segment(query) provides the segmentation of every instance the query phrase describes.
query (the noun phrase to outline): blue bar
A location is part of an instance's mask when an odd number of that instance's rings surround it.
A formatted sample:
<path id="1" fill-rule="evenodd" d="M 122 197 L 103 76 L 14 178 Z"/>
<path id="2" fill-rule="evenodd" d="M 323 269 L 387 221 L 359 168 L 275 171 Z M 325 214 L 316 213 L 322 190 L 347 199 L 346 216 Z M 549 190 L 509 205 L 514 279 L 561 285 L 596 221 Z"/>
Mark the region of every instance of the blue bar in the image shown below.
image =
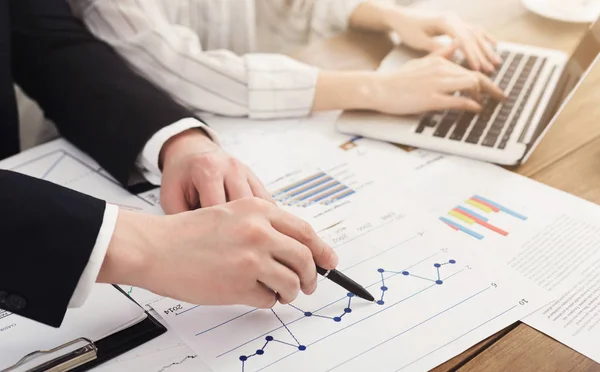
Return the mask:
<path id="1" fill-rule="evenodd" d="M 482 197 L 478 195 L 473 196 L 501 210 L 506 213 L 522 220 L 526 220 L 528 218 L 527 217 L 520 214 L 494 202 L 488 199 Z"/>
<path id="2" fill-rule="evenodd" d="M 314 202 L 318 202 L 331 196 L 336 194 L 337 193 L 341 192 L 348 189 L 347 186 L 343 186 L 345 187 L 341 189 L 333 192 L 331 192 L 313 201 Z"/>
<path id="3" fill-rule="evenodd" d="M 340 185 L 340 183 L 339 181 L 335 181 L 333 184 L 320 190 L 314 192 L 308 195 L 304 196 L 299 199 L 299 201 L 302 201 L 307 199 L 311 197 L 321 193 L 327 190 L 332 188 L 332 187 Z"/>
<path id="4" fill-rule="evenodd" d="M 298 195 L 302 194 L 308 191 L 325 183 L 329 182 L 334 179 L 330 177 L 328 177 L 322 181 L 320 181 L 308 188 L 300 191 L 295 192 L 289 195 L 289 197 L 294 197 Z"/>
<path id="5" fill-rule="evenodd" d="M 464 227 L 446 218 L 440 216 L 440 220 L 474 237 L 480 240 L 484 238 L 484 236 L 470 229 Z"/>
<path id="6" fill-rule="evenodd" d="M 307 180 L 300 183 L 287 188 L 281 191 L 277 194 L 275 195 L 279 195 L 282 193 L 286 193 L 298 187 L 302 186 L 315 180 L 326 175 L 325 173 L 321 173 L 312 177 Z"/>
<path id="7" fill-rule="evenodd" d="M 334 198 L 330 201 L 332 202 L 334 201 L 343 199 L 355 193 L 355 191 L 354 190 L 350 190 L 352 191 L 348 193 L 339 197 Z"/>
<path id="8" fill-rule="evenodd" d="M 459 206 L 457 206 L 456 209 L 457 209 L 464 212 L 469 214 L 477 218 L 487 222 L 488 220 L 487 218 L 472 211 L 466 208 Z"/>

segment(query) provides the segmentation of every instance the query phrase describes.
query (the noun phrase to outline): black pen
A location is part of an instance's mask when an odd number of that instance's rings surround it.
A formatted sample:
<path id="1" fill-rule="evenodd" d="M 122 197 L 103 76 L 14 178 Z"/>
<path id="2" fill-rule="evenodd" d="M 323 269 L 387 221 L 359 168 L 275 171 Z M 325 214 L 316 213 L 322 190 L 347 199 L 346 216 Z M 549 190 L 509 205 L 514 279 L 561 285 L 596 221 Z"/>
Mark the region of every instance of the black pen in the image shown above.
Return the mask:
<path id="1" fill-rule="evenodd" d="M 344 288 L 353 294 L 368 301 L 373 302 L 375 299 L 365 288 L 336 269 L 332 270 L 327 270 L 317 266 L 317 272 L 328 279 Z"/>

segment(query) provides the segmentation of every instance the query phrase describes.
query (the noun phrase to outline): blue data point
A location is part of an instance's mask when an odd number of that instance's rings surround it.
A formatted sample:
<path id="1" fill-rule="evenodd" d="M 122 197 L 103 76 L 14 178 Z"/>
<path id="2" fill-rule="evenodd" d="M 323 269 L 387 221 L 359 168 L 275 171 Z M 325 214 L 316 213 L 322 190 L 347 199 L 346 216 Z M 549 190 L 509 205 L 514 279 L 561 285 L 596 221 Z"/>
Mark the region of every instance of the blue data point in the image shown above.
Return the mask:
<path id="1" fill-rule="evenodd" d="M 249 357 L 242 355 L 244 356 L 240 356 L 239 359 L 240 361 L 245 362 L 248 358 Z"/>
<path id="2" fill-rule="evenodd" d="M 443 281 L 441 280 L 436 280 L 435 284 L 436 283 L 438 285 L 444 284 L 443 283 Z"/>
<path id="3" fill-rule="evenodd" d="M 304 316 L 308 317 L 312 316 L 312 313 L 310 312 L 306 312 L 305 311 Z"/>
<path id="4" fill-rule="evenodd" d="M 382 300 L 378 300 L 377 303 L 379 305 L 384 305 L 385 302 Z"/>
<path id="5" fill-rule="evenodd" d="M 403 270 L 402 275 L 407 276 L 409 275 L 409 272 L 408 271 L 404 271 Z"/>
<path id="6" fill-rule="evenodd" d="M 257 356 L 258 355 L 262 355 L 264 354 L 264 350 L 260 349 L 256 351 Z"/>
<path id="7" fill-rule="evenodd" d="M 450 260 L 449 261 L 450 264 L 455 264 L 456 262 L 456 261 L 452 259 Z"/>
<path id="8" fill-rule="evenodd" d="M 379 268 L 377 271 L 380 273 L 383 273 L 385 270 L 383 268 Z"/>
<path id="9" fill-rule="evenodd" d="M 436 264 L 435 262 L 434 267 L 439 268 L 441 267 L 441 264 L 437 263 Z"/>
<path id="10" fill-rule="evenodd" d="M 299 351 L 302 351 L 306 350 L 306 346 L 304 345 L 299 345 L 298 348 Z"/>
<path id="11" fill-rule="evenodd" d="M 335 317 L 332 319 L 336 322 L 340 322 L 341 321 L 341 317 Z"/>
<path id="12" fill-rule="evenodd" d="M 380 289 L 383 291 L 387 291 L 388 289 L 388 287 L 384 286 L 383 285 Z"/>
<path id="13" fill-rule="evenodd" d="M 274 340 L 273 336 L 266 336 L 266 341 L 270 342 Z"/>
<path id="14" fill-rule="evenodd" d="M 349 292 L 348 294 L 347 292 L 347 297 L 351 298 L 355 296 L 353 293 Z"/>
<path id="15" fill-rule="evenodd" d="M 352 311 L 352 309 L 350 308 L 345 308 L 344 311 L 346 313 L 351 313 Z"/>

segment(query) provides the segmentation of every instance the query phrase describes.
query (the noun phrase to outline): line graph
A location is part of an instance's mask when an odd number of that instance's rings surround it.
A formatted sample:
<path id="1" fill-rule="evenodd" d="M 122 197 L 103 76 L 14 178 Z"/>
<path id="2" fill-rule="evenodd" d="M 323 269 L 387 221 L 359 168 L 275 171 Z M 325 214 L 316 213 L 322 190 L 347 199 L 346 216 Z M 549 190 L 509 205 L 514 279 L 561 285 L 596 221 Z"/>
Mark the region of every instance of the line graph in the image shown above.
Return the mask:
<path id="1" fill-rule="evenodd" d="M 308 318 L 319 318 L 329 320 L 339 324 L 345 316 L 352 313 L 352 301 L 355 296 L 351 293 L 346 294 L 347 302 L 343 299 L 313 311 L 307 311 L 290 303 L 288 306 L 300 312 L 303 316 L 288 323 L 284 322 L 274 309 L 270 309 L 271 312 L 281 325 L 275 331 L 283 328 L 289 336 L 293 339 L 293 343 L 278 339 L 270 333 L 263 337 L 265 341 L 262 347 L 258 349 L 251 354 L 243 354 L 238 357 L 242 364 L 241 371 L 245 372 L 246 363 L 252 358 L 264 355 L 266 351 L 266 347 L 271 343 L 278 343 L 291 348 L 290 352 L 301 351 L 307 350 L 307 345 L 301 343 L 288 326 L 300 320 Z M 392 271 L 381 268 L 376 270 L 380 279 L 368 286 L 371 287 L 380 284 L 379 289 L 381 293 L 380 299 L 376 303 L 380 306 L 385 305 L 384 296 L 390 289 L 386 284 L 386 278 L 390 282 L 391 279 L 397 277 L 413 277 L 419 280 L 432 283 L 427 289 L 442 285 L 446 279 L 451 277 L 461 272 L 460 270 L 443 279 L 441 273 L 441 268 L 447 265 L 454 265 L 458 262 L 454 259 L 450 259 L 442 263 L 434 263 L 432 266 L 432 277 L 426 277 L 413 274 L 406 269 L 399 271 Z M 318 314 L 319 312 L 338 303 L 342 301 L 345 305 L 338 315 L 331 316 Z M 423 292 L 424 291 L 420 290 L 407 296 L 400 301 L 402 302 Z M 246 345 L 253 341 L 257 341 L 257 338 L 239 347 L 220 355 L 219 357 L 226 355 L 233 351 Z"/>
<path id="2" fill-rule="evenodd" d="M 375 302 L 363 301 L 327 280 L 319 279 L 317 291 L 309 296 L 301 294 L 290 304 L 277 304 L 270 309 L 258 309 L 240 305 L 223 307 L 200 306 L 164 299 L 153 305 L 159 311 L 180 308 L 174 312 L 165 314 L 164 319 L 212 369 L 227 372 L 287 371 L 292 372 L 339 370 L 343 371 L 394 370 L 407 365 L 405 370 L 416 371 L 428 370 L 530 312 L 523 304 L 499 316 L 500 312 L 519 303 L 515 289 L 494 270 L 489 270 L 479 258 L 469 253 L 469 248 L 442 224 L 429 222 L 430 217 L 416 218 L 405 210 L 376 209 L 367 215 L 347 221 L 321 234 L 324 240 L 334 247 L 340 259 L 338 269 L 359 282 L 377 297 Z"/>

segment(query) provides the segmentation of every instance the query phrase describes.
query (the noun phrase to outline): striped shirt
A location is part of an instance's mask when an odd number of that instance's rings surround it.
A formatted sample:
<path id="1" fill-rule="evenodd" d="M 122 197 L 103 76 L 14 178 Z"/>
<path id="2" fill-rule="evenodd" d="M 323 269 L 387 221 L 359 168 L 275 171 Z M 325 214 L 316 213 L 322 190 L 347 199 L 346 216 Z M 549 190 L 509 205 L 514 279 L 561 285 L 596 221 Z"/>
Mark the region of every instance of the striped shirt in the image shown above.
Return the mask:
<path id="1" fill-rule="evenodd" d="M 347 29 L 350 16 L 356 7 L 366 0 L 70 0 L 74 11 L 95 35 L 114 47 L 142 75 L 167 91 L 177 100 L 192 110 L 230 116 L 248 117 L 254 119 L 268 119 L 305 116 L 310 113 L 314 98 L 318 72 L 316 68 L 302 63 L 282 54 L 318 38 L 327 37 Z"/>

